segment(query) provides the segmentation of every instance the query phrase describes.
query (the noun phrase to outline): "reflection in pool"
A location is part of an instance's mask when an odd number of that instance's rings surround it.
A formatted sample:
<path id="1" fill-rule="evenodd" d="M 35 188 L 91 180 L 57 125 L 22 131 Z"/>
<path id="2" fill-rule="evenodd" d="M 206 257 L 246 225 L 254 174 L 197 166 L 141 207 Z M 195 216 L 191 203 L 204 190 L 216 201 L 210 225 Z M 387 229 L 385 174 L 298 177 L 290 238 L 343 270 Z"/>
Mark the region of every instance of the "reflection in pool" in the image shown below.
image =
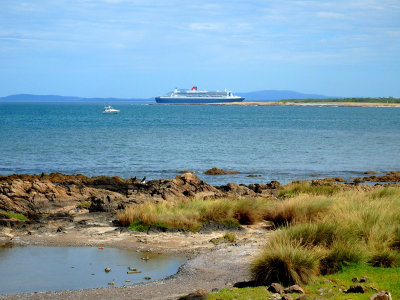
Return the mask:
<path id="1" fill-rule="evenodd" d="M 7 294 L 40 291 L 50 291 L 70 289 L 78 289 L 106 287 L 113 282 L 115 286 L 131 285 L 135 283 L 161 279 L 176 273 L 180 265 L 184 263 L 186 258 L 182 256 L 171 256 L 147 253 L 140 253 L 133 250 L 128 250 L 112 248 L 82 247 L 41 247 L 37 246 L 17 247 L 8 247 L 3 245 L 0 249 L 0 294 Z M 141 273 L 128 274 L 129 268 L 137 268 Z M 105 268 L 111 268 L 111 272 L 105 272 Z"/>

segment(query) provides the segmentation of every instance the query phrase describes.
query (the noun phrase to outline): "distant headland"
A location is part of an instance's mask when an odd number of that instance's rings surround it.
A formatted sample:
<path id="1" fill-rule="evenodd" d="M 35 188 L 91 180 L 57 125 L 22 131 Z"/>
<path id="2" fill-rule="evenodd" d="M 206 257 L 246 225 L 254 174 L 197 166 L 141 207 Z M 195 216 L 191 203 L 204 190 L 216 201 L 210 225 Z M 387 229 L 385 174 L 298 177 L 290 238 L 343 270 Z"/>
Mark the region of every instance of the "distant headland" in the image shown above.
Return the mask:
<path id="1" fill-rule="evenodd" d="M 72 96 L 50 95 L 21 94 L 15 94 L 0 98 L 0 102 L 155 102 L 154 97 L 148 98 L 132 98 L 100 97 L 80 97 Z M 288 99 L 324 99 L 330 97 L 317 94 L 309 94 L 286 90 L 259 90 L 261 91 L 245 92 L 239 93 L 241 92 L 234 93 L 245 98 L 245 101 L 259 101 L 264 102 Z"/>
<path id="2" fill-rule="evenodd" d="M 331 97 L 315 94 L 306 94 L 293 91 L 283 90 L 264 90 L 260 91 L 241 93 L 235 93 L 238 95 L 245 98 L 244 102 L 221 103 L 201 104 L 199 105 L 241 105 L 245 106 L 254 105 L 281 106 L 370 106 L 400 106 L 400 98 L 394 97 Z M 103 103 L 118 102 L 123 102 L 146 103 L 150 104 L 155 103 L 154 97 L 148 98 L 134 98 L 96 97 L 90 98 L 70 96 L 50 95 L 18 94 L 0 97 L 0 102 L 72 102 L 76 103 L 83 102 L 99 102 Z"/>

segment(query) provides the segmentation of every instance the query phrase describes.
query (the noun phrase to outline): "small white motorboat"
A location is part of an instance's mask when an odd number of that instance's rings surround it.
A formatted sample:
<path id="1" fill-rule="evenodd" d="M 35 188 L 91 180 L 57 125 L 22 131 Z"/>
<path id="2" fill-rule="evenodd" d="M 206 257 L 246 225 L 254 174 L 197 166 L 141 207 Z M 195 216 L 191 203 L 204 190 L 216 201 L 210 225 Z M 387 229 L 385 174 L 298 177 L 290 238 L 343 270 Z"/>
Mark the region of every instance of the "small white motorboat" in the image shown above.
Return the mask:
<path id="1" fill-rule="evenodd" d="M 105 106 L 104 109 L 103 114 L 107 113 L 108 114 L 113 114 L 118 113 L 121 111 L 116 109 L 115 109 L 112 107 L 108 105 L 109 106 Z"/>

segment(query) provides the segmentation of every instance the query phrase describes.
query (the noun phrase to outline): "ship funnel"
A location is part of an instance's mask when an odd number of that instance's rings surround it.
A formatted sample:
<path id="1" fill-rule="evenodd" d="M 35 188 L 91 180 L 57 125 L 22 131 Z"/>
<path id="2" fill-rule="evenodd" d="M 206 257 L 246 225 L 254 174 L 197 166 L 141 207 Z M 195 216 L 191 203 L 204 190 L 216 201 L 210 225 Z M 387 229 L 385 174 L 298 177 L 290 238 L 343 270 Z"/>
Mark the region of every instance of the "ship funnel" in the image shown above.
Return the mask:
<path id="1" fill-rule="evenodd" d="M 197 91 L 197 86 L 193 86 L 191 90 L 193 91 Z"/>

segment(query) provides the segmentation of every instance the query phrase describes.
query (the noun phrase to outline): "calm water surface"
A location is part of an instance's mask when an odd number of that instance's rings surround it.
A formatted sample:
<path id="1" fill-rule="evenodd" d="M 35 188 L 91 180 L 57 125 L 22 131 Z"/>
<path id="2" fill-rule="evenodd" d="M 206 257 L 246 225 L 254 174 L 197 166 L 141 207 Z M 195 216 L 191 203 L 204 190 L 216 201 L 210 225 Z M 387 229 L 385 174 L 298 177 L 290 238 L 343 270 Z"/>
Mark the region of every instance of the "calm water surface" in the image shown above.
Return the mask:
<path id="1" fill-rule="evenodd" d="M 8 248 L 0 247 L 0 294 L 7 294 L 40 291 L 51 291 L 69 289 L 77 289 L 107 287 L 109 282 L 115 282 L 114 286 L 131 285 L 135 283 L 147 281 L 144 277 L 151 277 L 151 281 L 164 278 L 177 272 L 180 265 L 184 263 L 186 258 L 178 256 L 154 255 L 145 254 L 130 250 L 107 248 L 103 250 L 91 247 L 47 247 L 29 246 Z M 127 274 L 129 265 L 143 272 L 138 274 Z M 145 261 L 140 258 L 149 255 L 150 259 Z M 106 267 L 112 268 L 108 274 L 104 271 Z"/>
<path id="2" fill-rule="evenodd" d="M 91 176 L 100 175 L 117 175 L 125 178 L 145 176 L 149 179 L 169 178 L 178 175 L 180 170 L 190 170 L 195 172 L 203 179 L 212 184 L 265 182 L 272 180 L 284 181 L 307 178 L 310 174 L 318 174 L 322 177 L 340 176 L 345 177 L 354 176 L 368 170 L 386 171 L 391 170 L 400 170 L 400 108 L 324 107 L 202 106 L 180 105 L 134 105 L 127 103 L 114 104 L 122 113 L 115 115 L 102 115 L 104 103 L 0 103 L 0 174 L 24 173 L 59 172 L 70 174 L 81 173 Z M 201 173 L 214 166 L 220 168 L 239 171 L 239 175 L 209 176 Z M 248 174 L 258 174 L 262 177 L 248 178 Z"/>

